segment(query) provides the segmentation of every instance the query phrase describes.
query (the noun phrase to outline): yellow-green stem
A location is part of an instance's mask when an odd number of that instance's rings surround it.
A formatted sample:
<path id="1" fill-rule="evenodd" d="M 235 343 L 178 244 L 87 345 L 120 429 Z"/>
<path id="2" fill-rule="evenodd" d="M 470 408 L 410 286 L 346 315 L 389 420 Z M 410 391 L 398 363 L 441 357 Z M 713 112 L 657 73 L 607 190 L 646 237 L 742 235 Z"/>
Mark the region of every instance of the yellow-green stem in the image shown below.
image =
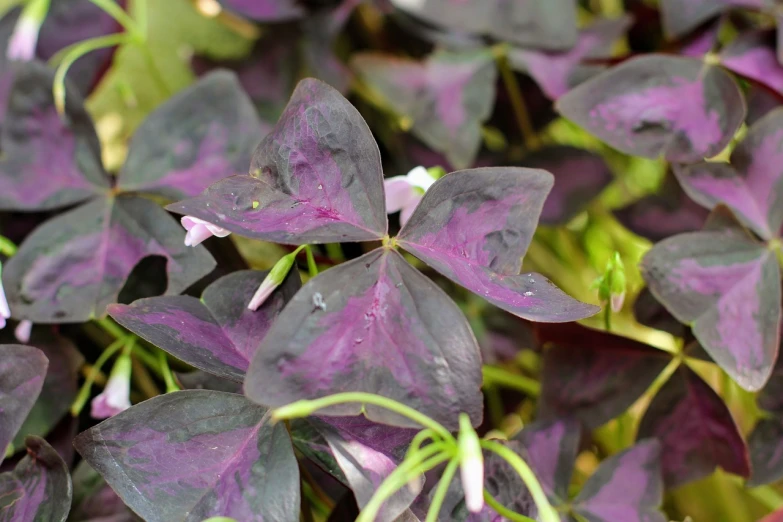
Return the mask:
<path id="1" fill-rule="evenodd" d="M 485 385 L 498 385 L 518 390 L 523 392 L 531 396 L 536 397 L 540 394 L 540 383 L 535 380 L 522 375 L 516 374 L 497 367 L 485 365 L 482 369 L 483 376 Z"/>
<path id="2" fill-rule="evenodd" d="M 425 522 L 437 522 L 439 514 L 448 490 L 449 486 L 453 479 L 459 465 L 459 459 L 455 458 L 449 462 L 441 477 L 434 494 L 426 517 Z"/>
<path id="3" fill-rule="evenodd" d="M 484 492 L 484 499 L 487 505 L 488 505 L 499 514 L 503 517 L 515 522 L 536 522 L 536 521 L 528 517 L 515 512 L 507 508 L 501 504 L 485 489 Z"/>
<path id="4" fill-rule="evenodd" d="M 498 52 L 496 53 L 498 69 L 510 99 L 512 107 L 525 147 L 529 151 L 533 151 L 539 149 L 541 144 L 534 128 L 518 82 L 514 72 L 511 68 L 508 58 L 508 49 L 506 46 L 498 47 Z"/>

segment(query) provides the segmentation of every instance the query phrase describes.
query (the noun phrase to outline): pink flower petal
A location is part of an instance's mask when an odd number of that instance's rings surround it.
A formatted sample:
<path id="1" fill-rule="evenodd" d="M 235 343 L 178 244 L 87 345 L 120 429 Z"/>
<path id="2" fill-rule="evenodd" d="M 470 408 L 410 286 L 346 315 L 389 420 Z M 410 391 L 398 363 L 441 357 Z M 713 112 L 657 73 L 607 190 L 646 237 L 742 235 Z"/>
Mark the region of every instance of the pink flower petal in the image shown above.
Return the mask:
<path id="1" fill-rule="evenodd" d="M 409 182 L 406 176 L 397 176 L 385 180 L 384 184 L 386 199 L 386 209 L 388 214 L 394 213 L 400 211 L 406 206 L 412 202 L 418 200 L 418 195 L 416 190 Z"/>
<path id="2" fill-rule="evenodd" d="M 15 337 L 20 343 L 27 344 L 30 340 L 33 323 L 28 320 L 22 320 L 17 326 L 14 331 Z"/>

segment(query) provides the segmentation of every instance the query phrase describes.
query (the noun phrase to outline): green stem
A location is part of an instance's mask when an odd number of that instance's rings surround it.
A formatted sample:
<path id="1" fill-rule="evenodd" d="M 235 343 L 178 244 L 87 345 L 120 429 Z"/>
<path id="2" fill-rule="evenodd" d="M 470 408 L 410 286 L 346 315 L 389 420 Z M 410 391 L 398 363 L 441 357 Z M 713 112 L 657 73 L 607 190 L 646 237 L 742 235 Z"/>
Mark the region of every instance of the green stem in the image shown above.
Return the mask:
<path id="1" fill-rule="evenodd" d="M 434 494 L 426 517 L 425 522 L 437 522 L 443 503 L 448 491 L 449 486 L 451 483 L 457 470 L 459 463 L 459 459 L 455 458 L 450 461 L 443 473 L 438 484 Z"/>
<path id="2" fill-rule="evenodd" d="M 126 338 L 119 338 L 105 349 L 91 368 L 76 398 L 72 404 L 70 411 L 72 416 L 78 416 L 89 398 L 92 386 L 102 366 L 118 351 L 127 344 Z"/>
<path id="3" fill-rule="evenodd" d="M 165 373 L 161 369 L 160 362 L 157 356 L 152 354 L 141 346 L 137 346 L 137 348 L 134 352 L 134 356 L 145 366 L 156 373 L 158 377 L 162 378 L 165 382 L 166 378 Z"/>
<path id="4" fill-rule="evenodd" d="M 0 235 L 0 254 L 10 257 L 17 253 L 18 247 L 10 240 L 4 236 Z"/>
<path id="5" fill-rule="evenodd" d="M 485 386 L 495 384 L 521 391 L 531 396 L 536 397 L 540 394 L 540 383 L 528 377 L 510 372 L 501 368 L 486 365 L 482 367 L 482 372 Z"/>
<path id="6" fill-rule="evenodd" d="M 159 368 L 164 380 L 166 387 L 166 394 L 180 390 L 180 387 L 176 383 L 172 372 L 169 366 L 166 353 L 161 349 L 158 353 Z"/>
<path id="7" fill-rule="evenodd" d="M 66 48 L 61 54 L 59 53 L 51 60 L 53 61 L 62 55 L 62 60 L 57 69 L 54 76 L 53 89 L 53 93 L 55 105 L 59 114 L 63 115 L 65 111 L 65 77 L 70 67 L 77 59 L 90 52 L 103 48 L 115 46 L 128 42 L 129 38 L 128 34 L 124 33 L 116 33 L 82 41 Z"/>
<path id="8" fill-rule="evenodd" d="M 134 0 L 131 6 L 131 12 L 135 20 L 140 33 L 143 35 L 145 42 L 148 35 L 148 27 L 147 0 Z"/>
<path id="9" fill-rule="evenodd" d="M 314 277 L 318 275 L 319 271 L 316 263 L 312 249 L 311 245 L 305 245 L 305 250 L 306 252 L 308 269 L 310 277 Z"/>
<path id="10" fill-rule="evenodd" d="M 95 323 L 99 326 L 110 335 L 116 339 L 124 338 L 129 335 L 124 329 L 111 319 L 108 316 L 103 318 L 95 319 Z"/>
<path id="11" fill-rule="evenodd" d="M 501 504 L 485 489 L 484 492 L 484 499 L 487 505 L 488 505 L 500 515 L 505 518 L 515 522 L 536 522 L 535 520 L 515 512 L 507 508 Z"/>
<path id="12" fill-rule="evenodd" d="M 411 457 L 420 450 L 425 441 L 429 439 L 434 439 L 436 434 L 431 428 L 427 428 L 422 430 L 414 437 L 409 445 L 408 449 L 406 453 L 406 459 Z M 434 442 L 440 442 L 439 440 Z"/>
<path id="13" fill-rule="evenodd" d="M 406 484 L 423 473 L 433 468 L 446 460 L 453 458 L 453 454 L 442 452 L 444 445 L 434 444 L 425 448 L 412 459 L 404 461 L 383 481 L 370 500 L 362 510 L 355 522 L 373 522 L 385 501 Z"/>
<path id="14" fill-rule="evenodd" d="M 541 145 L 540 141 L 535 131 L 518 82 L 514 72 L 510 66 L 508 58 L 508 47 L 504 45 L 496 47 L 496 56 L 497 66 L 511 102 L 513 111 L 526 148 L 529 152 L 539 149 Z"/>
<path id="15" fill-rule="evenodd" d="M 345 257 L 340 244 L 338 243 L 330 243 L 325 245 L 326 251 L 329 258 L 334 262 L 339 263 L 345 261 Z"/>
<path id="16" fill-rule="evenodd" d="M 542 522 L 560 522 L 560 518 L 554 508 L 552 507 L 534 473 L 524 460 L 513 451 L 499 443 L 489 440 L 482 440 L 481 443 L 482 448 L 494 452 L 509 463 L 522 479 L 531 495 L 535 503 Z"/>
<path id="17" fill-rule="evenodd" d="M 116 3 L 112 0 L 89 0 L 94 4 L 104 11 L 122 26 L 127 33 L 129 33 L 135 37 L 143 39 L 143 36 L 137 23 Z"/>
<path id="18" fill-rule="evenodd" d="M 306 417 L 321 409 L 345 403 L 355 403 L 368 404 L 384 408 L 407 418 L 424 427 L 429 428 L 446 440 L 456 444 L 454 438 L 446 428 L 429 417 L 405 405 L 391 399 L 370 393 L 360 392 L 345 392 L 313 400 L 303 400 L 275 409 L 272 414 L 273 419 L 278 420 Z"/>
<path id="19" fill-rule="evenodd" d="M 324 519 L 328 518 L 331 509 L 322 501 L 314 491 L 312 486 L 306 481 L 301 482 L 304 494 L 307 500 L 319 515 Z"/>
<path id="20" fill-rule="evenodd" d="M 611 306 L 607 303 L 604 307 L 604 326 L 606 331 L 611 331 Z"/>
<path id="21" fill-rule="evenodd" d="M 174 94 L 175 90 L 170 87 L 158 67 L 154 59 L 152 52 L 148 43 L 144 39 L 144 41 L 139 42 L 139 47 L 150 71 L 151 76 L 162 92 L 169 97 Z"/>

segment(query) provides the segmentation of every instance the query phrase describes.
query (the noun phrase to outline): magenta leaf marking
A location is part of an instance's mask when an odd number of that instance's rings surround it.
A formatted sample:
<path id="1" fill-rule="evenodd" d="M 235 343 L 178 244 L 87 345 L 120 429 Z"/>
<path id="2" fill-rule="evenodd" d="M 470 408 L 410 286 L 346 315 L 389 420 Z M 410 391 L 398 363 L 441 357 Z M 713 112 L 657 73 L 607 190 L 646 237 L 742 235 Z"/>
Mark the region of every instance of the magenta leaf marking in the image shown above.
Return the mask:
<path id="1" fill-rule="evenodd" d="M 296 294 L 267 334 L 250 365 L 245 382 L 245 395 L 259 403 L 277 407 L 301 399 L 311 399 L 339 392 L 358 391 L 380 394 L 411 406 L 451 428 L 456 428 L 458 412 L 467 412 L 475 426 L 482 418 L 481 380 L 479 348 L 465 318 L 455 304 L 429 279 L 416 270 L 394 250 L 378 249 L 352 261 L 337 266 L 311 280 Z M 413 426 L 411 420 L 367 404 L 365 411 L 368 418 L 376 422 L 407 427 Z M 320 413 L 336 416 L 359 415 L 363 409 L 361 404 L 352 403 L 328 408 Z"/>
<path id="2" fill-rule="evenodd" d="M 141 299 L 130 305 L 109 305 L 108 313 L 119 323 L 141 337 L 191 365 L 224 378 L 242 382 L 250 360 L 273 322 L 301 285 L 298 273 L 295 269 L 257 311 L 248 310 L 247 305 L 268 272 L 246 270 L 232 273 L 217 280 L 206 288 L 200 300 L 190 296 L 166 296 Z"/>
<path id="3" fill-rule="evenodd" d="M 126 161 L 117 181 L 118 188 L 124 191 L 138 191 L 157 194 L 173 199 L 181 199 L 197 195 L 210 185 L 228 176 L 245 172 L 262 127 L 250 100 L 232 73 L 220 71 L 207 75 L 194 85 L 173 97 L 148 117 L 134 134 Z"/>
<path id="4" fill-rule="evenodd" d="M 308 79 L 300 82 L 274 130 L 261 142 L 254 154 L 249 175 L 230 177 L 211 186 L 200 196 L 167 206 L 172 211 L 206 220 L 241 235 L 279 243 L 294 244 L 380 240 L 387 232 L 380 153 L 368 127 L 356 109 L 335 90 L 318 80 Z"/>
<path id="5" fill-rule="evenodd" d="M 143 402 L 80 434 L 74 442 L 76 449 L 92 467 L 96 469 L 127 505 L 145 520 L 152 522 L 186 521 L 199 522 L 212 516 L 224 516 L 250 522 L 278 521 L 298 522 L 300 508 L 299 473 L 290 438 L 283 423 L 271 424 L 265 408 L 253 404 L 240 395 L 204 390 L 172 392 Z"/>
<path id="6" fill-rule="evenodd" d="M 511 48 L 508 57 L 515 68 L 529 74 L 536 82 L 550 99 L 555 100 L 583 81 L 605 69 L 605 66 L 582 63 L 588 60 L 611 58 L 612 45 L 627 31 L 631 24 L 631 18 L 626 16 L 616 19 L 600 19 L 580 31 L 576 45 L 565 51 L 544 51 L 533 49 Z"/>
<path id="7" fill-rule="evenodd" d="M 11 85 L 7 106 L 0 110 L 2 129 L 0 133 L 0 147 L 2 154 L 0 161 L 0 210 L 48 210 L 73 204 L 87 199 L 105 191 L 109 186 L 109 180 L 102 167 L 99 142 L 91 121 L 83 106 L 83 101 L 73 88 L 66 88 L 66 119 L 61 119 L 55 110 L 52 93 L 53 71 L 40 62 L 11 63 L 0 84 L 9 79 Z"/>
<path id="8" fill-rule="evenodd" d="M 0 474 L 0 520 L 12 522 L 42 521 L 51 522 L 65 522 L 71 507 L 72 495 L 72 486 L 68 468 L 56 451 L 44 440 L 38 437 L 31 436 L 26 438 L 27 454 L 17 465 L 13 471 Z"/>
<path id="9" fill-rule="evenodd" d="M 734 72 L 765 85 L 778 93 L 783 94 L 783 67 L 778 61 L 775 49 L 775 37 L 773 33 L 768 31 L 751 31 L 740 35 L 720 52 L 721 64 Z"/>
<path id="10" fill-rule="evenodd" d="M 560 505 L 568 501 L 568 489 L 574 467 L 574 463 L 578 453 L 581 434 L 580 424 L 572 419 L 566 420 L 538 421 L 528 426 L 513 439 L 520 441 L 525 450 L 523 454 L 527 463 L 531 466 L 551 502 Z"/>
<path id="11" fill-rule="evenodd" d="M 148 200 L 130 196 L 119 196 L 115 198 L 98 199 L 49 220 L 30 234 L 5 267 L 2 274 L 9 301 L 17 317 L 45 323 L 82 322 L 95 315 L 102 315 L 107 304 L 116 302 L 118 294 L 132 270 L 144 258 L 154 254 L 167 259 L 168 294 L 177 294 L 213 269 L 215 262 L 202 246 L 193 251 L 183 245 L 181 227 L 156 204 Z"/>
<path id="12" fill-rule="evenodd" d="M 783 171 L 778 167 L 783 159 L 783 111 L 775 110 L 751 126 L 743 142 L 732 152 L 731 165 L 723 163 L 701 163 L 691 166 L 676 168 L 675 172 L 682 186 L 694 201 L 708 208 L 714 208 L 718 203 L 723 203 L 733 210 L 739 219 L 765 239 L 778 236 L 783 222 Z"/>
<path id="13" fill-rule="evenodd" d="M 743 121 L 745 114 L 745 103 L 740 90 L 730 75 L 722 69 L 688 58 L 653 54 L 627 61 L 583 83 L 558 100 L 556 106 L 562 115 L 578 124 L 616 149 L 629 154 L 652 158 L 662 155 L 671 162 L 690 163 L 714 156 L 726 147 Z"/>
<path id="14" fill-rule="evenodd" d="M 570 416 L 581 421 L 586 428 L 593 429 L 616 417 L 628 409 L 651 385 L 671 359 L 666 353 L 637 341 L 575 325 L 558 325 L 551 328 L 546 341 L 553 344 L 545 351 L 541 399 L 539 406 L 539 418 L 553 418 Z"/>
<path id="15" fill-rule="evenodd" d="M 542 2 L 535 0 L 517 0 L 513 2 L 507 2 L 503 0 L 429 0 L 415 3 L 392 0 L 392 4 L 399 4 L 399 8 L 427 21 L 457 31 L 484 34 L 522 46 L 561 50 L 571 48 L 577 40 L 576 16 L 576 2 L 572 0 L 549 0 Z"/>
<path id="16" fill-rule="evenodd" d="M 397 238 L 399 245 L 415 255 L 442 274 L 501 308 L 526 319 L 547 322 L 567 322 L 587 317 L 599 311 L 596 307 L 579 302 L 568 296 L 538 273 L 520 274 L 521 260 L 532 238 L 544 200 L 552 186 L 552 175 L 542 170 L 515 168 L 483 168 L 456 172 L 439 179 L 428 191 Z"/>
<path id="17" fill-rule="evenodd" d="M 759 390 L 770 377 L 777 357 L 780 337 L 781 299 L 780 273 L 774 253 L 740 233 L 730 230 L 688 233 L 676 236 L 657 244 L 645 257 L 641 266 L 643 275 L 654 295 L 678 320 L 691 326 L 696 337 L 710 355 L 739 385 L 748 390 Z"/>
<path id="18" fill-rule="evenodd" d="M 746 477 L 751 474 L 747 447 L 728 409 L 720 397 L 695 373 L 686 366 L 681 366 L 653 399 L 640 423 L 637 439 L 654 437 L 660 440 L 663 478 L 666 488 L 673 488 L 710 475 L 719 466 L 727 472 Z"/>
<path id="19" fill-rule="evenodd" d="M 353 67 L 365 83 L 396 113 L 410 119 L 412 133 L 435 151 L 443 153 L 449 162 L 457 168 L 469 168 L 474 162 L 482 142 L 481 124 L 491 115 L 495 99 L 497 71 L 492 53 L 485 49 L 458 53 L 443 51 L 435 52 L 423 62 L 404 60 L 397 57 L 377 54 L 363 54 L 356 56 L 352 62 Z"/>
<path id="20" fill-rule="evenodd" d="M 27 417 L 41 391 L 47 371 L 48 359 L 39 349 L 33 347 L 21 345 L 0 345 L 0 449 L 0 463 L 4 458 L 6 449 Z"/>
<path id="21" fill-rule="evenodd" d="M 663 500 L 663 483 L 661 474 L 660 445 L 656 440 L 641 441 L 628 449 L 604 460 L 597 471 L 588 479 L 574 501 L 573 510 L 582 516 L 589 522 L 663 522 L 667 520 L 659 508 Z"/>
<path id="22" fill-rule="evenodd" d="M 258 22 L 283 22 L 298 19 L 304 15 L 304 11 L 296 0 L 218 0 L 221 5 L 230 11 Z"/>

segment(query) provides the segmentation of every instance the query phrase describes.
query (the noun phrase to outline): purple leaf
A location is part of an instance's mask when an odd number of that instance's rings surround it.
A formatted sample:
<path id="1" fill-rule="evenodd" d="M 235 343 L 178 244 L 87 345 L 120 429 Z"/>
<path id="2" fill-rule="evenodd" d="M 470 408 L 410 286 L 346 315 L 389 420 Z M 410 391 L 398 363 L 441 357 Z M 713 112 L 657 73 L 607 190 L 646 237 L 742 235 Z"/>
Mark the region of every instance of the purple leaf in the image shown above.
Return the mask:
<path id="1" fill-rule="evenodd" d="M 265 408 L 254 405 L 240 395 L 211 391 L 190 390 L 171 393 L 147 400 L 107 420 L 79 435 L 74 443 L 77 450 L 91 466 L 97 470 L 128 506 L 147 522 L 201 521 L 212 516 L 225 516 L 248 522 L 278 521 L 287 522 L 298 520 L 300 506 L 298 469 L 290 439 L 284 425 L 269 423 Z"/>
<path id="2" fill-rule="evenodd" d="M 630 230 L 636 234 L 656 242 L 680 233 L 696 231 L 702 228 L 708 215 L 708 211 L 701 206 L 695 203 L 688 197 L 674 178 L 666 176 L 662 190 L 657 194 L 645 197 L 630 205 L 614 212 L 619 221 Z"/>
<path id="3" fill-rule="evenodd" d="M 45 440 L 32 436 L 26 439 L 27 455 L 17 465 L 13 471 L 0 474 L 0 520 L 12 522 L 42 521 L 51 522 L 65 522 L 71 506 L 72 486 L 67 466 L 53 448 Z"/>
<path id="4" fill-rule="evenodd" d="M 347 488 L 349 483 L 321 431 L 323 427 L 329 427 L 320 418 L 315 417 L 292 419 L 289 423 L 289 429 L 293 445 L 304 456 Z"/>
<path id="5" fill-rule="evenodd" d="M 665 32 L 671 38 L 677 38 L 683 36 L 707 20 L 735 7 L 743 7 L 761 9 L 765 6 L 765 0 L 661 0 L 661 11 Z"/>
<path id="6" fill-rule="evenodd" d="M 41 27 L 36 52 L 37 58 L 46 63 L 58 52 L 73 44 L 86 40 L 119 32 L 121 27 L 112 17 L 90 0 L 56 0 L 51 2 L 50 7 Z M 111 65 L 110 60 L 114 52 L 113 48 L 103 48 L 92 51 L 80 57 L 69 69 L 67 78 L 77 86 L 80 93 L 86 96 L 97 83 L 105 70 Z"/>
<path id="7" fill-rule="evenodd" d="M 557 101 L 557 108 L 563 116 L 577 123 L 608 144 L 624 153 L 651 158 L 663 155 L 668 161 L 687 163 L 716 155 L 726 147 L 743 121 L 745 114 L 745 103 L 740 90 L 731 76 L 723 69 L 689 58 L 653 54 L 629 60 L 581 84 Z"/>
<path id="8" fill-rule="evenodd" d="M 727 472 L 746 477 L 751 473 L 747 447 L 728 409 L 720 397 L 695 373 L 684 364 L 667 382 L 651 402 L 640 424 L 636 439 L 656 438 L 660 441 L 663 477 L 666 488 L 673 488 L 710 475 L 719 466 Z"/>
<path id="9" fill-rule="evenodd" d="M 773 33 L 768 31 L 751 31 L 740 35 L 721 51 L 720 59 L 722 65 L 736 73 L 765 85 L 777 92 L 783 94 L 783 67 L 778 61 L 775 50 L 775 38 Z"/>
<path id="10" fill-rule="evenodd" d="M 411 121 L 411 132 L 434 150 L 444 154 L 450 163 L 458 168 L 468 168 L 473 164 L 482 142 L 481 125 L 491 114 L 495 99 L 497 71 L 492 53 L 485 48 L 474 51 L 463 51 L 458 53 L 443 51 L 435 52 L 423 62 L 401 59 L 390 55 L 372 54 L 360 54 L 353 59 L 352 64 L 360 77 L 393 111 Z"/>
<path id="11" fill-rule="evenodd" d="M 72 474 L 73 484 L 73 509 L 70 515 L 71 519 L 82 522 L 135 522 L 137 519 L 116 493 L 108 485 L 93 468 L 88 465 L 83 459 L 76 467 Z"/>
<path id="12" fill-rule="evenodd" d="M 116 301 L 118 294 L 132 270 L 144 257 L 155 255 L 167 258 L 168 294 L 178 294 L 213 269 L 215 263 L 204 247 L 196 247 L 196 251 L 184 246 L 182 228 L 155 203 L 134 196 L 119 196 L 114 198 L 98 199 L 49 220 L 30 234 L 3 270 L 3 280 L 15 317 L 45 323 L 81 322 L 103 314 L 106 306 Z"/>
<path id="13" fill-rule="evenodd" d="M 427 0 L 415 2 L 400 0 L 392 0 L 393 4 L 407 12 L 428 22 L 458 31 L 486 34 L 500 40 L 506 40 L 520 46 L 550 49 L 569 49 L 577 40 L 576 17 L 576 3 L 572 0 L 550 0 L 543 2 L 536 0 L 518 0 L 511 2 L 500 0 Z"/>
<path id="14" fill-rule="evenodd" d="M 0 464 L 5 456 L 6 449 L 27 417 L 35 402 L 42 388 L 48 365 L 48 359 L 41 351 L 33 347 L 21 345 L 0 345 L 0 405 L 0 460 Z"/>
<path id="15" fill-rule="evenodd" d="M 297 0 L 218 0 L 223 7 L 232 12 L 259 22 L 283 22 L 297 19 L 302 17 L 304 13 Z"/>
<path id="16" fill-rule="evenodd" d="M 617 19 L 599 19 L 580 31 L 576 45 L 566 51 L 545 51 L 533 49 L 510 48 L 509 59 L 515 68 L 530 75 L 549 98 L 555 100 L 583 81 L 603 70 L 605 66 L 585 64 L 586 60 L 606 59 L 611 57 L 613 43 L 624 35 L 630 26 L 632 21 L 630 17 L 625 16 Z"/>
<path id="17" fill-rule="evenodd" d="M 117 188 L 123 191 L 139 191 L 161 195 L 171 199 L 181 199 L 198 195 L 210 185 L 231 175 L 245 172 L 249 165 L 252 152 L 262 128 L 252 103 L 233 74 L 225 71 L 219 71 L 207 75 L 190 88 L 176 95 L 149 116 L 137 130 L 131 143 L 127 159 L 117 181 Z"/>
<path id="18" fill-rule="evenodd" d="M 688 328 L 675 318 L 655 297 L 646 286 L 639 293 L 633 305 L 633 313 L 637 322 L 645 326 L 670 333 L 676 337 L 684 338 L 687 334 Z"/>
<path id="19" fill-rule="evenodd" d="M 689 166 L 675 167 L 675 172 L 683 188 L 694 201 L 710 209 L 721 203 L 731 208 L 739 219 L 766 240 L 778 235 L 783 223 L 783 173 L 776 167 L 783 158 L 783 111 L 773 111 L 751 127 L 742 143 L 733 150 L 731 165 L 723 163 L 701 163 Z"/>
<path id="20" fill-rule="evenodd" d="M 242 388 L 241 383 L 219 377 L 207 372 L 198 370 L 190 372 L 184 373 L 175 372 L 176 378 L 182 389 L 193 390 L 211 390 L 242 394 Z"/>
<path id="21" fill-rule="evenodd" d="M 634 446 L 603 461 L 598 469 L 587 481 L 574 501 L 573 508 L 575 512 L 582 516 L 589 522 L 663 522 L 667 520 L 659 508 L 663 499 L 663 485 L 661 477 L 660 446 L 656 440 L 639 442 Z"/>
<path id="22" fill-rule="evenodd" d="M 525 167 L 545 170 L 553 174 L 555 178 L 554 185 L 544 204 L 539 221 L 547 225 L 563 225 L 585 209 L 590 202 L 599 195 L 614 178 L 604 160 L 598 155 L 589 151 L 568 146 L 558 145 L 544 148 L 524 158 Z"/>
<path id="23" fill-rule="evenodd" d="M 46 374 L 40 394 L 14 439 L 13 444 L 16 449 L 23 448 L 25 435 L 48 436 L 58 423 L 68 412 L 78 392 L 79 372 L 84 362 L 84 358 L 71 341 L 61 336 L 35 331 L 31 339 L 31 344 L 42 351 L 49 362 L 48 370 Z"/>
<path id="24" fill-rule="evenodd" d="M 0 148 L 3 152 L 0 162 L 0 210 L 47 210 L 74 204 L 106 191 L 110 181 L 102 168 L 99 142 L 91 121 L 85 110 L 80 96 L 66 86 L 66 122 L 57 113 L 53 104 L 52 88 L 54 72 L 40 62 L 12 63 L 13 81 L 0 136 Z"/>
<path id="25" fill-rule="evenodd" d="M 764 418 L 759 421 L 750 435 L 748 441 L 752 473 L 748 483 L 749 488 L 775 482 L 783 478 L 783 418 L 776 416 L 769 418 Z"/>
<path id="26" fill-rule="evenodd" d="M 651 291 L 662 304 L 680 321 L 691 326 L 695 336 L 710 355 L 740 386 L 749 391 L 759 390 L 769 378 L 777 356 L 780 336 L 781 302 L 780 274 L 775 254 L 764 246 L 735 231 L 684 233 L 659 243 L 643 259 L 641 269 Z"/>
<path id="27" fill-rule="evenodd" d="M 571 416 L 579 420 L 589 429 L 593 429 L 609 421 L 628 409 L 652 384 L 671 359 L 665 352 L 633 340 L 575 325 L 553 325 L 547 335 L 547 342 L 553 344 L 544 352 L 544 367 L 542 377 L 542 390 L 539 405 L 539 416 L 544 419 Z"/>
<path id="28" fill-rule="evenodd" d="M 248 310 L 247 306 L 253 295 L 268 273 L 249 270 L 232 273 L 217 280 L 206 288 L 200 300 L 190 296 L 165 296 L 142 299 L 130 305 L 109 305 L 108 312 L 115 320 L 135 334 L 195 367 L 241 383 L 254 353 L 273 322 L 301 285 L 298 273 L 294 268 L 279 288 L 271 295 L 257 311 Z"/>
<path id="29" fill-rule="evenodd" d="M 750 84 L 746 94 L 746 98 L 748 109 L 746 120 L 747 125 L 753 125 L 773 110 L 779 108 L 783 102 L 781 95 L 777 94 L 766 88 L 759 85 Z"/>
<path id="30" fill-rule="evenodd" d="M 553 421 L 538 421 L 528 426 L 514 438 L 520 441 L 525 449 L 524 458 L 533 471 L 550 500 L 559 506 L 569 500 L 568 489 L 574 467 L 574 463 L 578 453 L 581 434 L 580 424 L 573 420 L 557 420 Z"/>
<path id="31" fill-rule="evenodd" d="M 783 358 L 778 357 L 774 370 L 769 380 L 765 386 L 760 392 L 757 397 L 757 404 L 761 409 L 778 414 L 783 414 Z"/>
<path id="32" fill-rule="evenodd" d="M 419 430 L 400 428 L 373 423 L 362 416 L 325 418 L 315 424 L 327 443 L 337 463 L 341 469 L 360 507 L 365 507 L 384 479 L 395 470 L 404 457 L 410 442 Z M 412 480 L 407 486 L 400 489 L 384 504 L 376 520 L 380 522 L 391 522 L 396 520 L 413 502 L 424 484 L 423 478 Z"/>
<path id="33" fill-rule="evenodd" d="M 356 109 L 335 90 L 318 80 L 308 79 L 299 83 L 287 107 L 273 131 L 264 139 L 255 151 L 249 175 L 230 177 L 208 188 L 202 195 L 167 207 L 174 212 L 195 216 L 244 236 L 280 243 L 294 244 L 363 241 L 376 240 L 386 235 L 387 229 L 380 154 L 368 127 Z"/>
<path id="34" fill-rule="evenodd" d="M 572 299 L 538 273 L 520 274 L 521 260 L 532 238 L 544 200 L 552 186 L 553 177 L 545 171 L 519 168 L 484 168 L 454 172 L 438 180 L 427 192 L 397 238 L 398 244 L 444 275 L 504 310 L 529 320 L 548 322 L 565 322 L 585 318 L 597 312 L 598 308 Z"/>
<path id="35" fill-rule="evenodd" d="M 429 279 L 416 270 L 396 251 L 383 248 L 333 268 L 311 280 L 296 294 L 267 334 L 250 365 L 245 383 L 245 394 L 256 402 L 276 407 L 302 399 L 311 399 L 339 392 L 356 391 L 376 393 L 404 403 L 452 428 L 457 428 L 457 412 L 467 412 L 475 426 L 482 418 L 481 378 L 479 349 L 466 320 L 455 303 Z M 365 411 L 368 418 L 376 422 L 407 427 L 416 426 L 412 421 L 368 404 Z M 325 409 L 321 414 L 339 416 L 359 415 L 363 409 L 361 404 L 352 403 Z"/>

